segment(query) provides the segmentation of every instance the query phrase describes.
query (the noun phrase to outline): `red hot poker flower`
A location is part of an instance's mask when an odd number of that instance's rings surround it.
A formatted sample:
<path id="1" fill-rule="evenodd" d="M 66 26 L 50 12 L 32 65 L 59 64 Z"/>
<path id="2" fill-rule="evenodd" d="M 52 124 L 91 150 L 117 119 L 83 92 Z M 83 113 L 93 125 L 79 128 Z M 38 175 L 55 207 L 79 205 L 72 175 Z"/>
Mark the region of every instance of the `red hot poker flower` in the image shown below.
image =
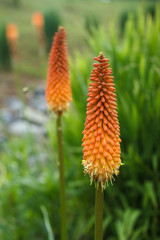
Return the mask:
<path id="1" fill-rule="evenodd" d="M 66 42 L 66 33 L 64 28 L 59 26 L 59 30 L 55 35 L 49 58 L 49 65 L 47 79 L 46 94 L 46 98 L 48 105 L 50 109 L 55 111 L 56 112 L 63 111 L 67 109 L 70 101 L 72 100 L 71 86 L 70 81 L 69 71 L 68 56 Z"/>
<path id="2" fill-rule="evenodd" d="M 40 12 L 35 12 L 32 16 L 32 23 L 37 29 L 42 28 L 43 28 L 44 24 L 44 18 L 42 13 Z"/>
<path id="3" fill-rule="evenodd" d="M 14 60 L 15 59 L 16 59 L 18 55 L 17 46 L 18 34 L 19 36 L 18 31 L 16 24 L 12 23 L 9 23 L 6 28 L 6 35 L 8 42 L 11 54 Z"/>
<path id="4" fill-rule="evenodd" d="M 40 12 L 35 12 L 32 16 L 32 23 L 35 28 L 37 32 L 38 40 L 39 38 L 40 47 L 45 47 L 46 43 L 44 31 L 44 17 L 42 13 Z M 43 51 L 43 48 L 42 49 Z"/>
<path id="5" fill-rule="evenodd" d="M 83 132 L 83 156 L 82 164 L 84 168 L 84 173 L 90 175 L 91 181 L 93 180 L 97 183 L 97 187 L 101 183 L 102 188 L 105 188 L 106 181 L 111 180 L 112 182 L 113 174 L 117 175 L 119 171 L 118 170 L 121 164 L 120 153 L 121 153 L 120 146 L 120 134 L 116 102 L 116 97 L 114 85 L 113 80 L 112 71 L 108 62 L 109 60 L 104 57 L 103 53 L 100 53 L 100 56 L 93 58 L 99 62 L 92 65 L 95 67 L 92 72 L 90 80 L 93 82 L 89 84 L 89 89 L 87 109 L 87 115 L 85 124 L 85 128 Z"/>
<path id="6" fill-rule="evenodd" d="M 6 35 L 8 40 L 11 41 L 16 41 L 18 38 L 18 30 L 16 24 L 12 23 L 11 23 L 7 25 L 6 30 Z"/>

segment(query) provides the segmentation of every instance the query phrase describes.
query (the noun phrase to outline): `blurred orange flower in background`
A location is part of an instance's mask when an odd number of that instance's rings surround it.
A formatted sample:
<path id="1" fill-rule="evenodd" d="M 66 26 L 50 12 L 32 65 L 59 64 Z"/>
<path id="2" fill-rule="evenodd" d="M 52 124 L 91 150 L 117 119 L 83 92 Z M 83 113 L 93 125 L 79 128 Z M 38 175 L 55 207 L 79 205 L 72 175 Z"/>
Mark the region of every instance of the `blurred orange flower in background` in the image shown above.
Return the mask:
<path id="1" fill-rule="evenodd" d="M 64 28 L 63 27 L 59 27 L 59 31 L 55 34 L 54 40 L 52 45 L 49 59 L 49 63 L 47 79 L 46 94 L 46 99 L 50 110 L 52 110 L 56 112 L 60 112 L 66 110 L 68 107 L 70 101 L 72 101 L 72 97 L 70 79 L 69 70 L 68 55 L 66 41 L 66 32 Z"/>
<path id="2" fill-rule="evenodd" d="M 46 44 L 46 42 L 44 30 L 44 17 L 42 13 L 40 12 L 35 12 L 32 16 L 32 23 L 36 30 L 40 46 L 41 50 L 44 48 L 45 48 Z"/>
<path id="3" fill-rule="evenodd" d="M 6 29 L 6 37 L 8 41 L 10 51 L 13 58 L 14 59 L 16 59 L 18 55 L 17 45 L 17 41 L 19 36 L 18 32 L 18 28 L 17 28 L 16 24 L 12 23 L 8 23 L 10 24 L 7 24 Z"/>
<path id="4" fill-rule="evenodd" d="M 114 173 L 116 176 L 119 172 L 118 169 L 121 164 L 120 153 L 121 153 L 120 146 L 120 134 L 116 102 L 116 97 L 114 85 L 113 80 L 112 71 L 109 67 L 108 59 L 104 57 L 103 53 L 100 53 L 100 55 L 94 59 L 99 62 L 92 65 L 96 68 L 92 72 L 90 80 L 93 82 L 88 85 L 90 85 L 89 89 L 87 109 L 87 115 L 85 124 L 85 128 L 83 132 L 83 154 L 84 154 L 82 162 L 84 169 L 84 173 L 89 174 L 92 182 L 93 179 L 98 185 L 101 184 L 102 188 L 105 188 L 106 181 L 110 180 L 112 181 Z"/>
<path id="5" fill-rule="evenodd" d="M 17 40 L 19 35 L 18 34 L 18 30 L 16 24 L 12 23 L 9 23 L 6 28 L 6 35 L 7 39 L 12 41 L 13 40 Z"/>
<path id="6" fill-rule="evenodd" d="M 40 12 L 35 12 L 32 16 L 32 24 L 37 28 L 43 28 L 44 24 L 44 18 L 42 13 Z"/>

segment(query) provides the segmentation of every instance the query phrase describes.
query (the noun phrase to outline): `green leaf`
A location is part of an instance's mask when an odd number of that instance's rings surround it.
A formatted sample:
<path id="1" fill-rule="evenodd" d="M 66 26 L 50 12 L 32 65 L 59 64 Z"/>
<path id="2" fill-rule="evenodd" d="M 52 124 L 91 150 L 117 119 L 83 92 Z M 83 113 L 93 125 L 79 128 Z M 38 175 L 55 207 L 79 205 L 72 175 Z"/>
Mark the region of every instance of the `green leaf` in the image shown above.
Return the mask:
<path id="1" fill-rule="evenodd" d="M 148 182 L 145 182 L 145 188 L 146 194 L 151 201 L 154 207 L 157 208 L 158 204 L 157 206 L 157 201 L 155 192 L 153 184 L 154 183 L 150 181 L 146 181 Z"/>
<path id="2" fill-rule="evenodd" d="M 40 207 L 42 212 L 44 221 L 48 235 L 48 240 L 55 240 L 51 225 L 49 219 L 48 213 L 46 207 L 43 205 Z"/>

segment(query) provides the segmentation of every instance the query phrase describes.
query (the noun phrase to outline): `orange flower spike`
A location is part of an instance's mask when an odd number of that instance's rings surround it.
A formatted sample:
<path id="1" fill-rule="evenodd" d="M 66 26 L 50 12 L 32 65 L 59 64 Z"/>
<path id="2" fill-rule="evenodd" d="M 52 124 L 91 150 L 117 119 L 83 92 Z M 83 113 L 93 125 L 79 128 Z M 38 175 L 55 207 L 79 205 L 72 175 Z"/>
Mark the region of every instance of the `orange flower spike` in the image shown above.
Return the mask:
<path id="1" fill-rule="evenodd" d="M 17 45 L 17 41 L 19 36 L 18 31 L 16 24 L 12 23 L 11 23 L 7 25 L 6 30 L 6 36 L 9 46 L 10 51 L 13 58 L 14 59 L 16 59 L 18 55 Z"/>
<path id="2" fill-rule="evenodd" d="M 42 28 L 43 28 L 44 24 L 44 18 L 42 13 L 40 12 L 35 12 L 32 16 L 32 23 L 37 29 Z"/>
<path id="3" fill-rule="evenodd" d="M 45 48 L 46 42 L 44 30 L 44 17 L 42 13 L 40 12 L 35 12 L 32 16 L 32 24 L 35 28 L 37 32 L 38 37 L 40 45 L 40 48 L 41 46 L 43 50 L 44 46 Z"/>
<path id="4" fill-rule="evenodd" d="M 106 183 L 108 180 L 112 181 L 114 173 L 117 176 L 119 172 L 118 170 L 121 164 L 120 153 L 121 153 L 120 146 L 120 142 L 119 123 L 117 117 L 116 105 L 115 98 L 115 90 L 113 80 L 111 67 L 110 69 L 108 61 L 101 52 L 100 55 L 94 59 L 99 62 L 93 64 L 94 68 L 91 75 L 91 81 L 89 89 L 87 109 L 87 114 L 84 132 L 83 133 L 83 157 L 82 164 L 84 168 L 84 173 L 90 175 L 91 181 L 94 180 L 97 186 L 100 184 L 104 190 Z"/>
<path id="5" fill-rule="evenodd" d="M 49 65 L 47 78 L 46 95 L 46 99 L 50 110 L 57 112 L 61 111 L 65 111 L 68 107 L 70 101 L 72 101 L 72 97 L 70 80 L 69 71 L 68 56 L 66 42 L 66 33 L 64 28 L 63 27 L 59 27 L 59 31 L 55 34 L 54 40 L 51 49 L 49 60 Z"/>
<path id="6" fill-rule="evenodd" d="M 16 41 L 18 38 L 18 31 L 17 26 L 13 23 L 11 23 L 7 25 L 6 30 L 6 36 L 9 41 Z"/>

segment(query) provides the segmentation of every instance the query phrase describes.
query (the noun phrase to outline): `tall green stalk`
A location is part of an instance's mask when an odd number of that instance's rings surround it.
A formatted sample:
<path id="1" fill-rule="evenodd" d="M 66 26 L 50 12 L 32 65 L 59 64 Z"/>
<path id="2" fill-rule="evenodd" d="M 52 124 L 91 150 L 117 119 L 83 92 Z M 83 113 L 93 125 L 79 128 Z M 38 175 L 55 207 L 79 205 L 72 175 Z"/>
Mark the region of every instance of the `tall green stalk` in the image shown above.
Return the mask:
<path id="1" fill-rule="evenodd" d="M 100 184 L 95 189 L 96 193 L 95 191 L 95 240 L 102 240 L 103 238 L 103 206 L 104 192 Z"/>
<path id="2" fill-rule="evenodd" d="M 64 170 L 64 163 L 63 154 L 62 137 L 62 125 L 61 123 L 62 113 L 60 110 L 57 115 L 57 130 L 58 146 L 59 164 L 60 182 L 60 203 L 61 221 L 61 240 L 67 240 L 67 235 L 66 218 L 66 211 L 65 194 L 65 187 Z"/>

